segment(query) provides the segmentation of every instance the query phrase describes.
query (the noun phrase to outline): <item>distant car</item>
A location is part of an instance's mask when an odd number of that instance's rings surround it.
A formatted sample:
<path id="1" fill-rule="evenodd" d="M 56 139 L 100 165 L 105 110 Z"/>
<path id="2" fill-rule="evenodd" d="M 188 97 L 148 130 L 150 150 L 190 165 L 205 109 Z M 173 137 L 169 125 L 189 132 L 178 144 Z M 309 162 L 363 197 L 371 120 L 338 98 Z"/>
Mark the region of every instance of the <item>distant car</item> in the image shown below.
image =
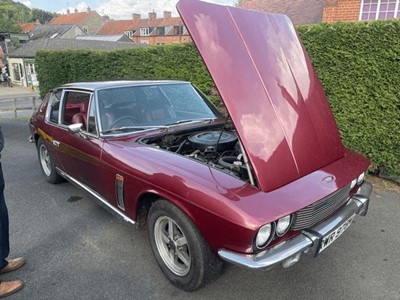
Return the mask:
<path id="1" fill-rule="evenodd" d="M 343 146 L 323 89 L 295 32 L 287 17 L 210 4 L 191 0 L 180 0 L 178 9 L 212 76 L 228 111 L 228 117 L 221 114 L 199 90 L 187 81 L 121 81 L 74 83 L 64 85 L 49 92 L 39 108 L 30 119 L 31 141 L 36 144 L 40 165 L 46 179 L 53 184 L 66 179 L 82 188 L 115 214 L 142 228 L 147 226 L 152 250 L 161 269 L 169 280 L 181 289 L 193 291 L 217 276 L 222 268 L 222 260 L 250 269 L 269 269 L 280 264 L 286 268 L 295 264 L 303 253 L 316 256 L 334 242 L 350 225 L 355 215 L 367 214 L 371 185 L 363 179 L 370 161 Z"/>

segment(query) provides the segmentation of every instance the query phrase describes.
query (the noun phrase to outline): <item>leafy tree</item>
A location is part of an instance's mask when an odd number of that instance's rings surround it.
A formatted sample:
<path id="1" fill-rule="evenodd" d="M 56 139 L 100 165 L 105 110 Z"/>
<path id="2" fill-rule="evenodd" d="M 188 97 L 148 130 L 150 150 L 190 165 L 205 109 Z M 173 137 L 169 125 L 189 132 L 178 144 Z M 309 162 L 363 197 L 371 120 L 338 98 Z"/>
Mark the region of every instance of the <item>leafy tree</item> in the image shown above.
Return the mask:
<path id="1" fill-rule="evenodd" d="M 37 19 L 43 24 L 47 22 L 57 14 L 41 10 L 42 9 L 32 9 L 32 10 L 23 4 L 12 0 L 0 0 L 0 31 L 5 32 L 20 32 L 22 31 L 19 24 L 23 23 L 32 22 L 36 21 Z"/>
<path id="2" fill-rule="evenodd" d="M 28 22 L 35 22 L 37 19 L 42 24 L 48 23 L 51 19 L 57 16 L 57 14 L 55 13 L 48 12 L 40 9 L 34 8 L 33 8 L 30 13 L 31 16 Z"/>

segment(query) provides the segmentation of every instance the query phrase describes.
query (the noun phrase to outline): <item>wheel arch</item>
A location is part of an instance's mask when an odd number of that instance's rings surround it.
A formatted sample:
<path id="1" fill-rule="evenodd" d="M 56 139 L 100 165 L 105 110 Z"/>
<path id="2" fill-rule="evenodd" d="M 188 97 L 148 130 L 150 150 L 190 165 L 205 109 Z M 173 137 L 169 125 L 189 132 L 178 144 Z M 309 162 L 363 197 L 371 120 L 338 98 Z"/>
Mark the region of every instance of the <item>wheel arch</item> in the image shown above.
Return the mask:
<path id="1" fill-rule="evenodd" d="M 182 211 L 191 221 L 198 229 L 204 237 L 204 233 L 200 229 L 196 221 L 196 217 L 192 214 L 190 209 L 185 204 L 184 200 L 177 199 L 169 195 L 165 195 L 154 191 L 146 191 L 140 195 L 137 201 L 136 206 L 136 226 L 139 230 L 148 228 L 147 227 L 148 214 L 151 207 L 156 201 L 163 200 L 167 201 L 174 205 Z"/>

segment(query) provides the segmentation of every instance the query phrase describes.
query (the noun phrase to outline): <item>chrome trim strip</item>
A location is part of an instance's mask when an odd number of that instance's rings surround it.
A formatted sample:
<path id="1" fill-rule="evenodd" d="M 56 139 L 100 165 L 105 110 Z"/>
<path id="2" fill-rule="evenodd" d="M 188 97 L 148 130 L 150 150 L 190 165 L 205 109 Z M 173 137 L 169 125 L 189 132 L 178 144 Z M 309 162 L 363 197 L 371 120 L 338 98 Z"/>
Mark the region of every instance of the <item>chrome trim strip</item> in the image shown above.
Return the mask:
<path id="1" fill-rule="evenodd" d="M 57 170 L 61 176 L 62 176 L 68 180 L 82 188 L 93 196 L 98 200 L 99 200 L 101 205 L 112 213 L 121 218 L 125 221 L 130 223 L 135 225 L 135 221 L 130 218 L 120 211 L 118 210 L 109 203 L 101 196 L 99 194 L 80 182 L 67 174 L 63 171 L 58 168 L 57 169 Z"/>
<path id="2" fill-rule="evenodd" d="M 318 254 L 318 249 L 320 242 L 324 237 L 347 221 L 352 215 L 357 214 L 362 216 L 366 215 L 368 209 L 369 199 L 372 189 L 369 188 L 370 184 L 364 181 L 363 185 L 365 184 L 364 195 L 359 194 L 355 195 L 339 210 L 333 216 L 314 227 L 309 229 L 303 230 L 301 234 L 293 238 L 264 251 L 256 254 L 246 254 L 238 253 L 224 249 L 219 249 L 218 254 L 221 259 L 239 266 L 251 269 L 260 269 L 267 270 L 272 268 L 288 259 L 300 254 L 305 253 L 315 256 Z"/>

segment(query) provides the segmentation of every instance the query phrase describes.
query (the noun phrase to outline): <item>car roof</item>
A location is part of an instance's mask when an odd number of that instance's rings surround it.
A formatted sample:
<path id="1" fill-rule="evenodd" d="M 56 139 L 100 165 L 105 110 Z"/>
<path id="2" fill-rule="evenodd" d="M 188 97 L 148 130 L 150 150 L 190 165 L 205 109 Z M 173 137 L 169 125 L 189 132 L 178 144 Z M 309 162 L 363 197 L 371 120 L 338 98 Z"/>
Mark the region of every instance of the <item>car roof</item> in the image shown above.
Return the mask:
<path id="1" fill-rule="evenodd" d="M 59 89 L 66 89 L 70 88 L 75 89 L 81 89 L 93 91 L 100 89 L 117 87 L 132 86 L 156 85 L 171 84 L 175 84 L 190 83 L 186 81 L 164 80 L 141 80 L 137 81 L 129 80 L 117 80 L 115 81 L 108 81 L 86 82 L 81 82 L 71 83 L 65 84 L 59 87 Z"/>

